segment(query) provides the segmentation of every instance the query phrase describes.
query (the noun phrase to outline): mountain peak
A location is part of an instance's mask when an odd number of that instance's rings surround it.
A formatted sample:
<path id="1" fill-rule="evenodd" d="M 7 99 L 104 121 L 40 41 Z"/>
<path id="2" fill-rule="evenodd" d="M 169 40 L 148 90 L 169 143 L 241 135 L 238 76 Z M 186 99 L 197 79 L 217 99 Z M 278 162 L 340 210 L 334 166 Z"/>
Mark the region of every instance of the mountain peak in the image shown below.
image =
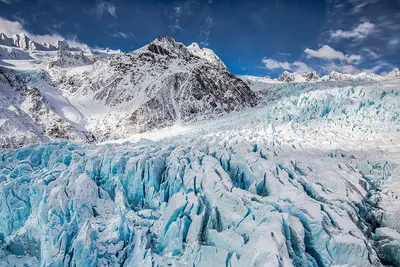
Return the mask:
<path id="1" fill-rule="evenodd" d="M 174 58 L 186 58 L 190 57 L 190 54 L 187 48 L 181 43 L 174 41 L 176 40 L 169 36 L 160 36 L 156 38 L 156 39 L 149 43 L 147 47 L 149 51 L 153 52 L 153 53 Z"/>
<path id="2" fill-rule="evenodd" d="M 226 68 L 225 64 L 222 61 L 211 49 L 205 48 L 199 48 L 201 47 L 197 44 L 199 43 L 192 43 L 192 44 L 187 47 L 187 48 L 191 54 L 198 57 L 206 60 L 210 63 L 215 65 L 221 68 Z"/>
<path id="3" fill-rule="evenodd" d="M 400 70 L 397 68 L 394 69 L 385 76 L 389 77 L 400 77 Z"/>
<path id="4" fill-rule="evenodd" d="M 78 50 L 70 47 L 66 40 L 60 40 L 58 41 L 54 44 L 42 43 L 42 44 L 37 42 L 30 39 L 26 33 L 22 32 L 21 33 L 15 34 L 10 38 L 5 34 L 4 33 L 0 33 L 0 45 L 10 46 L 19 48 L 27 50 L 38 51 L 46 51 L 69 50 Z"/>
<path id="5" fill-rule="evenodd" d="M 285 82 L 303 82 L 318 81 L 320 78 L 320 76 L 314 71 L 302 73 L 293 73 L 286 71 L 284 71 L 278 79 L 278 81 Z"/>

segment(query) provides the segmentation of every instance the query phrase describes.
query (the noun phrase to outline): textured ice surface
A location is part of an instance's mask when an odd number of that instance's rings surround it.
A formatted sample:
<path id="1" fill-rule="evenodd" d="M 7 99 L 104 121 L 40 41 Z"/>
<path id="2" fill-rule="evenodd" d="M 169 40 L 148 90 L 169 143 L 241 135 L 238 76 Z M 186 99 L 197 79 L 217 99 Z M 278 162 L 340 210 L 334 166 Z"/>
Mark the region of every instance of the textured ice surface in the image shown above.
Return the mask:
<path id="1" fill-rule="evenodd" d="M 187 140 L 185 145 L 181 139 L 156 142 L 143 140 L 133 144 L 129 143 L 97 146 L 82 146 L 60 143 L 33 146 L 18 150 L 3 151 L 0 155 L 0 214 L 1 260 L 6 267 L 17 259 L 44 266 L 168 266 L 326 266 L 345 264 L 349 266 L 380 266 L 371 231 L 375 229 L 371 196 L 375 193 L 373 189 L 384 176 L 382 168 L 396 168 L 396 164 L 384 161 L 369 162 L 362 152 L 348 153 L 341 150 L 327 148 L 311 151 L 280 146 L 279 141 L 263 142 L 259 139 L 246 140 L 239 133 L 226 136 L 210 135 Z M 395 260 L 399 234 L 394 229 L 377 231 L 375 241 L 394 244 L 382 248 L 382 252 Z M 368 169 L 375 170 L 376 177 L 367 176 Z"/>

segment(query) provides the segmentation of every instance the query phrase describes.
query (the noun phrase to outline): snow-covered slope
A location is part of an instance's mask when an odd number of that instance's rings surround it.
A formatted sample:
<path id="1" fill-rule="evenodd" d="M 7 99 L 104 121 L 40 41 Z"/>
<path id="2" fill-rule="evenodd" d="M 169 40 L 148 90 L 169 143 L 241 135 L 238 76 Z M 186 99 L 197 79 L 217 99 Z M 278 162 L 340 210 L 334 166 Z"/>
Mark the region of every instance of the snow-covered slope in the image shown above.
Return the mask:
<path id="1" fill-rule="evenodd" d="M 187 47 L 190 53 L 196 56 L 204 59 L 211 63 L 212 63 L 220 67 L 221 68 L 226 68 L 225 64 L 224 64 L 218 56 L 211 50 L 207 48 L 200 48 L 198 44 L 197 43 L 193 43 Z"/>
<path id="2" fill-rule="evenodd" d="M 345 74 L 333 71 L 328 75 L 321 77 L 321 81 L 334 81 L 353 80 L 378 80 L 383 79 L 383 77 L 379 75 L 372 73 L 361 72 L 361 73 L 355 75 L 349 74 Z"/>
<path id="3" fill-rule="evenodd" d="M 156 134 L 169 137 L 159 141 L 141 140 L 133 143 L 92 145 L 73 145 L 66 143 L 53 143 L 0 152 L 0 216 L 0 230 L 2 234 L 0 258 L 4 266 L 18 262 L 39 266 L 319 266 L 399 266 L 400 217 L 399 188 L 400 158 L 400 100 L 399 81 L 394 79 L 381 83 L 372 83 L 355 86 L 322 86 L 318 83 L 298 84 L 270 84 L 269 92 L 263 92 L 264 103 L 255 108 L 231 114 L 220 118 L 167 129 Z M 153 136 L 147 133 L 136 135 L 148 138 Z"/>
<path id="4" fill-rule="evenodd" d="M 333 71 L 330 73 L 321 77 L 314 71 L 310 72 L 302 73 L 291 72 L 285 71 L 276 79 L 272 79 L 268 77 L 261 77 L 244 75 L 239 77 L 247 82 L 251 83 L 252 81 L 254 87 L 259 87 L 264 85 L 256 85 L 262 83 L 266 84 L 279 82 L 292 83 L 306 83 L 311 82 L 344 81 L 350 81 L 354 80 L 359 81 L 376 81 L 383 80 L 386 78 L 400 77 L 400 71 L 396 68 L 385 76 L 384 76 L 373 73 L 369 73 L 363 72 L 356 74 L 346 74 Z"/>
<path id="5" fill-rule="evenodd" d="M 24 77 L 21 73 L 5 69 L 0 67 L 0 141 L 0 148 L 18 147 L 30 143 L 36 143 L 50 140 L 51 139 L 64 138 L 82 142 L 95 140 L 93 135 L 76 122 L 68 120 L 67 107 L 60 107 L 56 101 L 50 102 L 44 97 L 50 93 L 49 100 L 55 100 L 55 91 L 49 92 L 44 84 L 39 89 L 26 84 L 25 78 L 31 79 L 34 76 L 38 76 L 42 80 L 46 80 L 46 73 L 39 71 L 35 73 L 30 73 L 28 77 Z"/>
<path id="6" fill-rule="evenodd" d="M 22 50 L 11 47 L 5 46 L 1 46 L 0 44 L 0 60 L 9 60 L 7 59 L 16 60 L 26 60 L 33 59 L 27 52 Z"/>
<path id="7" fill-rule="evenodd" d="M 361 72 L 361 73 L 353 75 L 354 74 L 345 74 L 333 71 L 329 74 L 321 77 L 314 71 L 310 72 L 302 73 L 284 71 L 277 80 L 282 82 L 293 83 L 321 82 L 330 81 L 358 80 L 380 80 L 385 77 L 372 73 Z M 389 74 L 388 77 L 395 77 L 395 69 L 390 76 Z"/>
<path id="8" fill-rule="evenodd" d="M 84 55 L 83 51 L 75 52 L 68 51 L 64 49 L 60 49 L 57 53 L 57 56 L 55 60 L 49 62 L 48 68 L 60 67 L 61 68 L 67 68 L 83 66 L 92 64 L 94 62 L 86 56 Z"/>
<path id="9" fill-rule="evenodd" d="M 400 77 L 400 70 L 397 68 L 395 68 L 395 69 L 387 74 L 386 77 Z"/>

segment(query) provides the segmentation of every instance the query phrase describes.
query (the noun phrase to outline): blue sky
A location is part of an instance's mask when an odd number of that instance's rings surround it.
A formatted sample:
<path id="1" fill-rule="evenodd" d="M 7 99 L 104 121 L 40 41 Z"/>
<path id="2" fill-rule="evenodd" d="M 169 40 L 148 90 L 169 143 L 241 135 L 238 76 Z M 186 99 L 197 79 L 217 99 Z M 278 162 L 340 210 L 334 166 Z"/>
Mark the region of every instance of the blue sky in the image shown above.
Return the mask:
<path id="1" fill-rule="evenodd" d="M 384 73 L 400 65 L 400 0 L 330 0 L 326 1 L 308 0 L 250 0 L 246 1 L 232 0 L 147 1 L 109 0 L 105 1 L 19 0 L 0 0 L 0 30 L 9 34 L 23 30 L 40 41 L 52 41 L 58 38 L 62 38 L 93 47 L 120 49 L 124 51 L 131 51 L 144 45 L 160 35 L 169 35 L 186 45 L 196 42 L 213 50 L 225 63 L 231 71 L 238 74 L 267 75 L 275 77 L 284 70 L 301 72 L 315 70 L 323 75 L 333 70 L 346 73 L 357 73 L 361 71 Z"/>

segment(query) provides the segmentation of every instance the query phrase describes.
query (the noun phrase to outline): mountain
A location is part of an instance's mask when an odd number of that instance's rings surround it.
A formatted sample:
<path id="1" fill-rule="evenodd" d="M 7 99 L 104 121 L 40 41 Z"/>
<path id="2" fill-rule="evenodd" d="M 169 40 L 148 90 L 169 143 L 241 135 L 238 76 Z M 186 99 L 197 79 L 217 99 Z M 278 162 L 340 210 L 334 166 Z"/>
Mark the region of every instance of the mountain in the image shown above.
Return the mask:
<path id="1" fill-rule="evenodd" d="M 54 44 L 42 43 L 42 44 L 34 41 L 29 38 L 25 33 L 14 34 L 11 38 L 7 37 L 4 33 L 0 33 L 0 45 L 16 47 L 21 49 L 33 51 L 46 51 L 69 50 L 78 50 L 75 48 L 71 48 L 68 43 L 64 40 L 60 40 L 58 41 Z"/>
<path id="2" fill-rule="evenodd" d="M 29 117 L 26 124 L 33 125 L 37 138 L 27 138 L 27 143 L 56 138 L 65 138 L 75 141 L 107 140 L 126 137 L 134 133 L 144 132 L 159 128 L 215 117 L 235 111 L 255 106 L 259 101 L 259 97 L 241 80 L 232 74 L 211 50 L 205 50 L 193 45 L 189 48 L 169 37 L 160 37 L 134 52 L 116 54 L 108 52 L 90 53 L 68 50 L 69 45 L 62 41 L 54 45 L 59 50 L 42 53 L 39 49 L 32 54 L 30 50 L 13 47 L 0 46 L 8 51 L 13 50 L 4 58 L 19 59 L 10 63 L 21 65 L 21 69 L 8 70 L 7 75 L 13 75 L 13 79 L 18 79 L 19 86 L 6 84 L 0 85 L 9 87 L 16 92 L 22 91 L 18 87 L 38 88 L 38 99 L 47 104 L 40 104 L 53 119 L 41 117 L 36 119 L 31 113 L 19 112 Z M 54 127 L 54 120 L 60 120 L 60 134 L 53 134 L 49 129 Z M 19 43 L 31 43 L 26 36 L 22 36 Z M 16 147 L 24 143 L 22 137 L 15 143 Z M 21 103 L 12 103 L 17 109 L 21 109 Z M 2 146 L 10 146 L 10 142 L 6 141 Z"/>
<path id="3" fill-rule="evenodd" d="M 318 81 L 320 80 L 320 76 L 314 71 L 310 71 L 312 72 L 307 72 L 300 75 L 307 81 L 305 82 L 311 82 Z"/>
<path id="4" fill-rule="evenodd" d="M 296 73 L 291 73 L 286 71 L 281 74 L 281 75 L 278 79 L 278 81 L 285 82 L 312 82 L 319 81 L 320 77 L 319 76 L 315 71 L 311 72 L 303 73 L 302 74 Z"/>
<path id="5" fill-rule="evenodd" d="M 67 71 L 61 73 L 57 70 L 51 72 L 55 84 L 84 115 L 90 123 L 89 127 L 99 139 L 114 138 L 120 138 L 128 135 L 133 132 L 142 132 L 202 118 L 212 117 L 233 111 L 254 106 L 258 103 L 258 97 L 244 82 L 233 75 L 214 57 L 203 58 L 198 56 L 198 50 L 193 51 L 169 37 L 160 37 L 147 45 L 135 51 L 97 60 L 93 65 L 86 67 L 84 71 L 71 73 Z"/>
<path id="6" fill-rule="evenodd" d="M 361 73 L 355 75 L 349 74 L 345 74 L 333 71 L 328 75 L 326 75 L 321 78 L 321 81 L 334 81 L 353 80 L 359 79 L 370 80 L 378 80 L 383 78 L 382 76 L 372 73 L 361 72 Z"/>
<path id="7" fill-rule="evenodd" d="M 56 59 L 51 61 L 50 61 L 48 66 L 50 69 L 56 67 L 64 68 L 71 67 L 76 67 L 93 64 L 93 62 L 89 57 L 85 56 L 83 52 L 82 51 L 76 52 L 72 52 L 65 49 L 65 48 L 69 46 L 62 45 L 59 46 L 59 48 Z"/>
<path id="8" fill-rule="evenodd" d="M 4 33 L 0 33 L 0 45 L 10 46 L 14 46 L 14 40 L 12 38 L 8 38 Z"/>
<path id="9" fill-rule="evenodd" d="M 386 75 L 386 77 L 400 77 L 400 70 L 397 68 L 395 68 L 395 69 Z"/>

